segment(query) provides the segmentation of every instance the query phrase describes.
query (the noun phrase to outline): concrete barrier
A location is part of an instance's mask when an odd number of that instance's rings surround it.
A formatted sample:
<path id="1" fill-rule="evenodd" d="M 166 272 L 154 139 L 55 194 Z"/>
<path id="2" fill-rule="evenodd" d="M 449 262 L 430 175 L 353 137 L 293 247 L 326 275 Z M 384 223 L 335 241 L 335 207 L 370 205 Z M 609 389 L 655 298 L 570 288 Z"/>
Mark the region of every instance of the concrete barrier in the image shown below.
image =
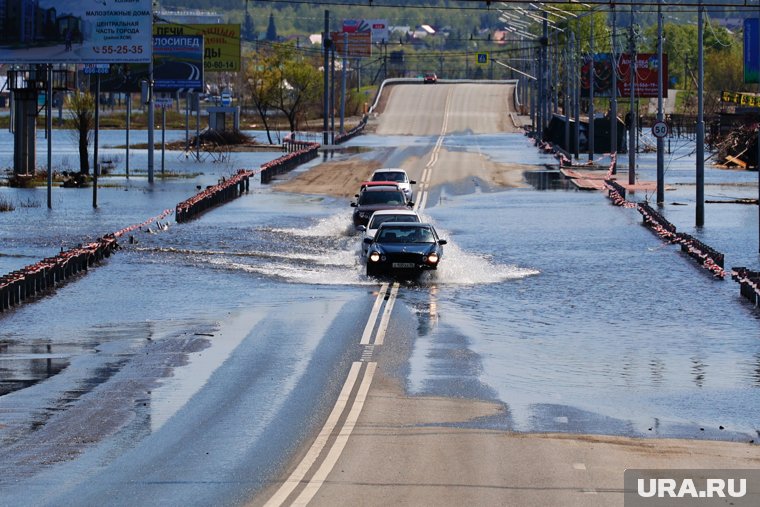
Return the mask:
<path id="1" fill-rule="evenodd" d="M 275 176 L 291 170 L 301 164 L 312 160 L 318 156 L 319 143 L 301 141 L 297 141 L 291 138 L 286 138 L 284 143 L 288 152 L 287 154 L 262 165 L 260 169 L 262 184 L 267 184 L 271 182 Z"/>
<path id="2" fill-rule="evenodd" d="M 760 272 L 752 271 L 744 267 L 732 267 L 732 279 L 740 284 L 740 294 L 751 302 L 757 307 L 760 305 Z"/>
<path id="3" fill-rule="evenodd" d="M 115 236 L 111 234 L 103 237 L 91 243 L 64 251 L 63 249 L 59 254 L 0 277 L 0 312 L 4 312 L 49 290 L 61 285 L 66 281 L 111 255 L 118 247 Z"/>
<path id="4" fill-rule="evenodd" d="M 180 223 L 188 221 L 209 209 L 223 203 L 238 197 L 249 190 L 249 180 L 256 172 L 241 169 L 235 175 L 228 179 L 225 179 L 216 185 L 211 186 L 188 199 L 176 205 L 175 212 L 175 219 L 177 223 Z"/>

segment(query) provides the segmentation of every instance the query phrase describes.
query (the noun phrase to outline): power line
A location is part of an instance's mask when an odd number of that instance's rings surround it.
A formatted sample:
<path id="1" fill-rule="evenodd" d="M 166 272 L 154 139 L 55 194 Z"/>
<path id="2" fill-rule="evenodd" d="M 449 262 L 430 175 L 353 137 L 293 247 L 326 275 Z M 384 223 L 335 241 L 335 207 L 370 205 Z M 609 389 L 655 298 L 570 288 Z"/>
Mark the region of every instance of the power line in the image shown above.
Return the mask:
<path id="1" fill-rule="evenodd" d="M 365 7 L 380 8 L 408 8 L 434 10 L 468 10 L 489 11 L 493 9 L 496 2 L 488 0 L 459 0 L 459 3 L 477 5 L 452 5 L 448 3 L 440 5 L 417 5 L 411 6 L 391 0 L 367 0 L 360 2 L 349 0 L 344 1 L 336 0 L 259 0 L 259 3 L 288 4 L 319 6 Z M 700 2 L 700 0 L 679 0 L 678 2 L 664 3 L 663 7 L 670 8 L 677 7 L 717 7 L 721 8 L 730 7 L 757 11 L 760 7 L 760 1 L 753 2 L 746 0 L 727 0 L 720 2 L 715 0 Z M 582 4 L 573 4 L 584 6 L 623 6 L 628 7 L 633 6 L 644 12 L 656 12 L 657 4 L 656 0 L 644 1 L 640 0 L 627 2 L 617 2 L 610 0 L 588 0 Z M 543 0 L 542 4 L 568 5 L 568 0 Z M 526 4 L 524 0 L 508 0 L 499 2 L 503 7 L 512 4 Z M 643 7 L 651 7 L 651 11 L 640 9 Z"/>

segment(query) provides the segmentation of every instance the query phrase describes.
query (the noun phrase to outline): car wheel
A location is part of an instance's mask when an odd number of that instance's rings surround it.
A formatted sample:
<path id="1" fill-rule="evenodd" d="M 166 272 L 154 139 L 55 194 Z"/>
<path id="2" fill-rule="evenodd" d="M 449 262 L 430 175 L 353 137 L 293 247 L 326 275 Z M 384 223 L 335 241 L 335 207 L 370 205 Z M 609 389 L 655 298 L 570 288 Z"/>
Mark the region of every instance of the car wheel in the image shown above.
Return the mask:
<path id="1" fill-rule="evenodd" d="M 367 265 L 366 270 L 366 276 L 371 277 L 376 277 L 377 275 L 377 271 L 369 265 Z"/>

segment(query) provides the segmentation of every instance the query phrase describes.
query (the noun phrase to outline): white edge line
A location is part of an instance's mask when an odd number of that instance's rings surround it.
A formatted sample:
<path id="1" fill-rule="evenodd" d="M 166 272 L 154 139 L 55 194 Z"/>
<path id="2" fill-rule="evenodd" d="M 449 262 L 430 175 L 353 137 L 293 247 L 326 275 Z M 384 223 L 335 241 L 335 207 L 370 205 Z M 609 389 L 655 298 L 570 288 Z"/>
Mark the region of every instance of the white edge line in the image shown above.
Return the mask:
<path id="1" fill-rule="evenodd" d="M 370 343 L 371 334 L 384 298 L 388 285 L 386 282 L 381 285 L 380 291 L 376 299 L 367 322 L 364 329 L 362 337 L 360 341 L 360 345 L 366 345 Z"/>
<path id="2" fill-rule="evenodd" d="M 294 489 L 299 485 L 324 448 L 338 421 L 345 408 L 357 379 L 362 363 L 358 362 L 353 362 L 348 375 L 334 407 L 322 429 L 309 450 L 297 467 L 272 497 L 266 502 L 265 507 L 281 506 Z"/>
<path id="3" fill-rule="evenodd" d="M 375 339 L 375 345 L 383 345 L 384 337 L 386 333 L 392 309 L 394 305 L 399 287 L 398 282 L 394 282 L 388 302 L 385 307 Z"/>
<path id="4" fill-rule="evenodd" d="M 329 451 L 327 456 L 305 488 L 294 502 L 293 506 L 304 506 L 308 504 L 316 494 L 337 462 L 356 424 L 362 409 L 373 378 L 376 367 L 376 363 L 373 362 L 368 365 L 351 409 L 337 437 Z"/>

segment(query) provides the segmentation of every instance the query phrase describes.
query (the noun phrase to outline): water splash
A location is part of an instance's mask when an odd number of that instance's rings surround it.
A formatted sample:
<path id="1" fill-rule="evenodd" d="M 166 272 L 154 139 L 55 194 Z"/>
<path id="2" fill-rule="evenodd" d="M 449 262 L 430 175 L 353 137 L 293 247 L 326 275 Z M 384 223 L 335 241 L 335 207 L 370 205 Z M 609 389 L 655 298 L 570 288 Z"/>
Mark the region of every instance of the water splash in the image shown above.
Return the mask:
<path id="1" fill-rule="evenodd" d="M 443 284 L 452 284 L 469 285 L 498 283 L 515 279 L 520 279 L 540 274 L 539 270 L 528 268 L 523 268 L 513 265 L 506 265 L 497 263 L 485 255 L 463 251 L 455 243 L 449 242 L 444 248 L 444 256 L 437 271 L 437 282 Z"/>
<path id="2" fill-rule="evenodd" d="M 357 235 L 353 225 L 350 211 L 346 211 L 323 218 L 319 219 L 316 223 L 306 228 L 273 228 L 268 230 L 275 233 L 282 233 L 288 235 L 299 237 L 344 237 Z"/>

